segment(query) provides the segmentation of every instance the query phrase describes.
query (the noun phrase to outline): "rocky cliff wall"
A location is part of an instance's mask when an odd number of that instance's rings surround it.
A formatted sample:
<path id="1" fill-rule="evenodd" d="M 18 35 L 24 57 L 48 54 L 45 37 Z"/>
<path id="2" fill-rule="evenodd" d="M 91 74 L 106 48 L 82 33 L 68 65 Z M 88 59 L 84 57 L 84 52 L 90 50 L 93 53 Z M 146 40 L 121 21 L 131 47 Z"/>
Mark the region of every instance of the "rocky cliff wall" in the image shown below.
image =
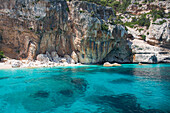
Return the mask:
<path id="1" fill-rule="evenodd" d="M 74 48 L 71 44 L 72 38 L 71 33 L 70 35 L 71 29 L 69 26 L 68 15 L 68 13 L 66 9 L 68 8 L 66 1 L 62 0 L 58 1 L 54 0 L 28 0 L 30 1 L 24 0 L 11 0 L 9 1 L 1 0 L 0 9 L 0 29 L 1 41 L 0 46 L 7 56 L 18 59 L 21 58 L 25 58 L 29 57 L 34 58 L 37 54 L 41 53 L 45 53 L 47 51 L 51 52 L 56 50 L 61 55 L 70 54 Z"/>
<path id="2" fill-rule="evenodd" d="M 133 1 L 131 5 L 127 9 L 128 13 L 133 13 L 133 15 L 129 14 L 120 14 L 116 16 L 121 16 L 121 19 L 124 23 L 133 21 L 133 18 L 140 19 L 140 15 L 146 14 L 146 18 L 150 18 L 151 22 L 149 27 L 136 25 L 132 28 L 128 27 L 128 33 L 122 25 L 115 24 L 116 17 L 112 8 L 94 4 L 84 1 L 72 0 L 70 3 L 65 0 L 10 0 L 8 1 L 4 0 L 0 0 L 0 50 L 4 51 L 4 52 L 7 57 L 18 59 L 35 59 L 38 54 L 43 54 L 48 53 L 47 56 L 51 53 L 57 52 L 59 57 L 70 56 L 74 53 L 74 56 L 78 56 L 75 62 L 86 63 L 102 63 L 108 61 L 110 62 L 129 63 L 145 62 L 147 63 L 170 62 L 169 57 L 170 53 L 169 49 L 170 45 L 169 34 L 169 18 L 160 18 L 153 22 L 153 19 L 149 12 L 153 10 L 153 8 L 166 10 L 165 11 L 166 16 L 169 8 L 169 1 L 159 1 L 150 3 L 146 3 L 142 0 L 137 3 Z M 146 36 L 144 41 L 141 40 L 142 36 Z M 127 40 L 127 37 L 132 38 Z M 132 37 L 136 39 L 134 41 Z"/>
<path id="3" fill-rule="evenodd" d="M 70 55 L 74 50 L 78 56 L 79 62 L 84 63 L 98 63 L 103 62 L 103 59 L 110 54 L 117 56 L 117 59 L 107 59 L 112 62 L 120 60 L 124 63 L 125 59 L 129 62 L 132 61 L 131 56 L 131 51 L 126 41 L 127 33 L 122 25 L 112 25 L 107 22 L 110 16 L 114 17 L 115 15 L 113 12 L 112 8 L 101 6 L 91 3 L 79 1 L 66 2 L 65 0 L 15 0 L 6 1 L 4 0 L 0 0 L 0 50 L 4 51 L 5 55 L 12 58 L 21 59 L 26 58 L 30 59 L 34 59 L 37 54 L 49 52 L 49 53 L 56 50 L 59 56 Z M 118 55 L 118 51 L 123 49 L 125 53 L 124 55 Z"/>

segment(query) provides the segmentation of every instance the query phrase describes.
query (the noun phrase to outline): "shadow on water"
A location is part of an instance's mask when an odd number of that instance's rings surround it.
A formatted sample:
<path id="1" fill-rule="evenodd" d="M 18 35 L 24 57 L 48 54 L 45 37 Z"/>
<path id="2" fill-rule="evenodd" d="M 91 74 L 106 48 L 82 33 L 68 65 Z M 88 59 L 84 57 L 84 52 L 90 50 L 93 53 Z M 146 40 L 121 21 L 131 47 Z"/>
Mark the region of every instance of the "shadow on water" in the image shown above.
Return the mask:
<path id="1" fill-rule="evenodd" d="M 48 98 L 49 97 L 49 93 L 46 91 L 37 91 L 35 94 L 31 95 L 30 96 L 34 98 Z"/>
<path id="2" fill-rule="evenodd" d="M 163 111 L 156 109 L 146 109 L 141 107 L 140 104 L 137 103 L 137 99 L 134 95 L 130 94 L 123 94 L 119 95 L 113 95 L 107 96 L 109 95 L 101 96 L 93 96 L 88 99 L 90 101 L 94 103 L 95 104 L 100 105 L 105 107 L 103 107 L 104 109 L 107 108 L 109 106 L 114 109 L 115 109 L 115 112 L 124 113 L 164 113 Z"/>
<path id="3" fill-rule="evenodd" d="M 0 80 L 11 78 L 9 77 L 0 77 Z"/>
<path id="4" fill-rule="evenodd" d="M 119 79 L 118 79 L 110 81 L 110 83 L 115 84 L 120 84 L 133 83 L 134 81 L 129 79 L 121 78 Z"/>

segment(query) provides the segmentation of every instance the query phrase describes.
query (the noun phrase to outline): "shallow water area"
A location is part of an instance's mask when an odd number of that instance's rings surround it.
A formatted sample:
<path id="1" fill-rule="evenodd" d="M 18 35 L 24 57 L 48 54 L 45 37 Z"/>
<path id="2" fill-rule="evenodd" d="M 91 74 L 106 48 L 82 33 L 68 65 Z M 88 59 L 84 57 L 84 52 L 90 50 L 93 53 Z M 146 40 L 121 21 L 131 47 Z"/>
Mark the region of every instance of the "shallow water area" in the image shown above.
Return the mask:
<path id="1" fill-rule="evenodd" d="M 170 113 L 170 64 L 150 64 L 146 65 L 128 64 L 124 64 L 120 67 L 106 67 L 95 65 L 84 66 L 66 67 L 45 68 L 25 69 L 12 69 L 0 70 L 0 113 Z"/>

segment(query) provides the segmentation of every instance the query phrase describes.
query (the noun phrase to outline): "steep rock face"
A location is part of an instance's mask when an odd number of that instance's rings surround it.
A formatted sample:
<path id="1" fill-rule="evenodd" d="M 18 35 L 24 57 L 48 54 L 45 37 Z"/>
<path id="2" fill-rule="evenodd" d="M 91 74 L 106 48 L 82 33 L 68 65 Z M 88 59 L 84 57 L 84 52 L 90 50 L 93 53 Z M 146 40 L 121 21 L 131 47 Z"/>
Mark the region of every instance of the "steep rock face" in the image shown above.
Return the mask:
<path id="1" fill-rule="evenodd" d="M 140 62 L 147 63 L 166 63 L 170 62 L 170 50 L 168 49 L 157 46 L 155 46 L 151 45 L 146 42 L 142 40 L 137 39 L 133 39 L 135 40 L 132 40 L 132 44 L 131 46 L 133 54 L 133 62 L 136 63 Z"/>
<path id="2" fill-rule="evenodd" d="M 7 56 L 14 58 L 26 58 L 29 56 L 35 57 L 35 54 L 41 53 L 45 53 L 47 51 L 51 52 L 52 51 L 58 51 L 58 52 L 62 57 L 66 54 L 71 54 L 72 50 L 74 50 L 71 43 L 72 39 L 70 32 L 72 32 L 71 31 L 68 26 L 69 25 L 67 9 L 67 4 L 65 0 L 58 0 L 60 1 L 52 0 L 28 0 L 30 1 L 24 0 L 15 0 L 7 1 L 1 0 L 0 9 L 0 34 L 2 38 L 1 39 L 0 46 L 1 50 L 3 50 Z M 31 45 L 35 45 L 34 49 L 29 49 L 33 46 Z M 30 50 L 35 50 L 30 55 Z"/>
<path id="3" fill-rule="evenodd" d="M 133 62 L 137 63 L 138 62 L 154 63 L 165 62 L 170 62 L 170 57 L 169 59 L 170 53 L 170 29 L 169 31 L 170 21 L 169 17 L 170 1 L 168 0 L 163 0 L 165 1 L 159 0 L 152 1 L 146 0 L 148 1 L 141 0 L 135 1 L 137 0 L 132 0 L 132 4 L 129 5 L 126 11 L 134 15 L 126 14 L 118 14 L 124 18 L 122 20 L 124 23 L 129 22 L 135 23 L 134 19 L 137 22 L 133 25 L 127 25 L 128 33 L 132 36 L 130 37 L 135 39 L 136 40 L 131 40 L 132 45 L 131 45 L 133 56 Z M 148 25 L 140 24 L 141 21 L 142 16 L 149 20 Z M 145 23 L 145 21 L 142 22 Z"/>
<path id="4" fill-rule="evenodd" d="M 126 36 L 127 34 L 123 26 L 116 25 L 112 25 L 108 24 L 108 20 L 110 16 L 114 16 L 113 10 L 108 7 L 99 6 L 91 3 L 78 1 L 67 2 L 64 0 L 15 0 L 6 1 L 4 0 L 0 0 L 1 4 L 0 5 L 0 49 L 4 52 L 6 56 L 19 59 L 26 58 L 32 59 L 36 57 L 37 54 L 49 52 L 56 51 L 59 56 L 70 55 L 74 50 L 78 56 L 79 62 L 84 63 L 97 63 L 102 62 L 105 57 L 109 57 L 108 53 L 117 54 L 119 50 L 114 48 L 127 48 L 123 50 L 127 54 L 117 59 L 125 59 L 125 56 L 130 56 L 131 52 L 126 42 Z M 113 62 L 118 60 L 109 58 L 109 61 Z M 126 58 L 130 61 L 130 58 Z"/>
<path id="5" fill-rule="evenodd" d="M 161 44 L 159 45 L 163 46 L 167 48 L 170 48 L 170 32 L 169 28 L 170 24 L 170 19 L 157 19 L 155 22 L 150 25 L 149 32 L 149 36 L 147 38 L 147 42 L 153 45 L 156 44 Z M 166 21 L 162 24 L 158 24 L 163 21 L 164 21 Z"/>
<path id="6" fill-rule="evenodd" d="M 110 16 L 114 16 L 114 14 L 112 8 L 100 6 L 98 6 L 94 4 L 86 2 L 84 2 L 72 1 L 69 6 L 71 10 L 70 12 L 71 16 L 70 17 L 73 21 L 74 28 L 73 28 L 76 34 L 74 38 L 75 39 L 75 43 L 80 62 L 85 63 L 94 63 L 103 62 L 103 59 L 108 55 L 110 61 L 110 62 L 119 61 L 109 57 L 112 57 L 118 53 L 115 53 L 119 51 L 119 50 L 115 48 L 123 49 L 121 48 L 127 48 L 124 51 L 128 57 L 129 53 L 130 55 L 130 50 L 127 45 L 126 38 L 127 34 L 123 26 L 117 25 L 112 25 L 108 24 L 108 20 Z M 114 49 L 115 52 L 112 52 L 112 56 L 111 56 L 107 54 L 109 53 Z M 118 59 L 125 59 L 120 55 Z M 128 62 L 132 59 L 128 58 Z M 106 27 L 106 28 L 103 27 L 107 26 Z"/>

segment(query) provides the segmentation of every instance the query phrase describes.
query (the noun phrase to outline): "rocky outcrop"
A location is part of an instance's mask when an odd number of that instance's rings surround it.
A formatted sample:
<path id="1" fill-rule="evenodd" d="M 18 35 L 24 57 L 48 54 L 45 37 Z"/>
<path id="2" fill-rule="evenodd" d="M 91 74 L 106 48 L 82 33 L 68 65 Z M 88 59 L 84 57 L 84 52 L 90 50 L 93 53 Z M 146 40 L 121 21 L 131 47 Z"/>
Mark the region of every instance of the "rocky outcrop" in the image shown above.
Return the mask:
<path id="1" fill-rule="evenodd" d="M 116 63 L 112 64 L 108 62 L 106 62 L 102 65 L 105 67 L 112 67 L 117 66 L 121 66 L 121 64 Z"/>
<path id="2" fill-rule="evenodd" d="M 165 63 L 170 62 L 169 58 L 170 54 L 170 33 L 169 28 L 170 24 L 170 20 L 168 15 L 170 7 L 169 6 L 170 2 L 168 0 L 162 1 L 158 0 L 154 1 L 150 1 L 138 0 L 139 1 L 132 0 L 132 4 L 127 8 L 127 12 L 131 13 L 134 15 L 126 14 L 118 14 L 123 17 L 122 21 L 126 23 L 126 22 L 130 22 L 134 23 L 136 21 L 134 20 L 139 20 L 142 16 L 145 16 L 145 18 L 149 19 L 149 24 L 150 25 L 146 26 L 139 24 L 139 21 L 137 22 L 133 25 L 132 24 L 127 26 L 129 36 L 133 39 L 133 38 L 136 40 L 131 40 L 131 47 L 133 55 L 133 62 L 135 63 L 139 62 L 152 63 L 158 63 L 163 62 Z"/>
<path id="3" fill-rule="evenodd" d="M 70 14 L 70 18 L 74 19 L 73 20 L 74 26 L 73 28 L 76 34 L 74 38 L 76 40 L 74 40 L 78 56 L 81 63 L 98 63 L 103 62 L 103 60 L 114 48 L 114 51 L 120 51 L 115 48 L 126 48 L 125 52 L 130 50 L 129 49 L 126 42 L 126 35 L 127 35 L 126 31 L 123 26 L 118 25 L 114 25 L 108 24 L 108 20 L 110 16 L 114 16 L 114 14 L 112 8 L 102 6 L 98 6 L 94 4 L 86 2 L 82 2 L 74 1 L 70 3 L 69 2 Z M 109 62 L 114 62 L 114 59 L 110 59 Z M 123 59 L 121 56 L 117 59 Z M 127 57 L 129 54 L 129 52 L 127 52 Z M 130 58 L 126 58 L 129 60 L 130 62 Z"/>
<path id="4" fill-rule="evenodd" d="M 40 54 L 37 56 L 37 60 L 41 62 L 47 62 L 45 63 L 49 62 L 49 57 L 45 54 Z"/>
<path id="5" fill-rule="evenodd" d="M 12 62 L 11 66 L 13 67 L 11 68 L 18 68 L 22 65 L 21 61 L 16 61 Z"/>
<path id="6" fill-rule="evenodd" d="M 78 63 L 78 58 L 77 54 L 73 51 L 71 55 L 71 58 L 76 62 L 74 63 Z"/>
<path id="7" fill-rule="evenodd" d="M 149 31 L 149 36 L 147 38 L 147 42 L 153 45 L 159 45 L 163 46 L 167 48 L 170 48 L 170 32 L 169 28 L 170 24 L 170 19 L 158 19 L 153 23 L 151 24 L 148 33 Z M 161 23 L 162 22 L 164 23 Z"/>
<path id="8" fill-rule="evenodd" d="M 131 44 L 133 55 L 133 62 L 136 63 L 140 62 L 147 63 L 166 63 L 170 62 L 170 50 L 168 49 L 157 46 L 158 47 L 149 44 L 146 42 L 142 40 L 136 39 L 134 40 L 132 40 L 132 46 Z"/>

